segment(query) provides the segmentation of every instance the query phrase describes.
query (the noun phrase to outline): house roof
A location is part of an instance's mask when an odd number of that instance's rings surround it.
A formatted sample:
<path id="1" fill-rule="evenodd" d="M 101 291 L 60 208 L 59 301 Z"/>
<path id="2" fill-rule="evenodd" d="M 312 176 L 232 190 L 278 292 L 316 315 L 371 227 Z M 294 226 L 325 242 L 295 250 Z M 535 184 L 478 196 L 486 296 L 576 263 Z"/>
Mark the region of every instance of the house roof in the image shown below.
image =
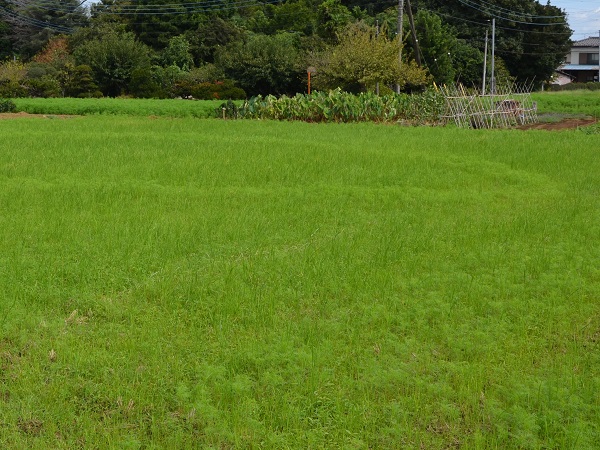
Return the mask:
<path id="1" fill-rule="evenodd" d="M 580 71 L 597 71 L 599 70 L 599 66 L 595 65 L 586 65 L 570 64 L 567 64 L 560 66 L 559 70 Z"/>
<path id="2" fill-rule="evenodd" d="M 573 80 L 574 78 L 575 80 L 575 76 L 568 73 L 562 71 L 562 68 L 558 69 L 556 69 L 555 72 L 556 74 L 564 76 L 569 78 Z"/>
<path id="3" fill-rule="evenodd" d="M 573 47 L 599 47 L 600 45 L 600 37 L 588 37 L 588 38 L 578 41 L 573 42 Z"/>

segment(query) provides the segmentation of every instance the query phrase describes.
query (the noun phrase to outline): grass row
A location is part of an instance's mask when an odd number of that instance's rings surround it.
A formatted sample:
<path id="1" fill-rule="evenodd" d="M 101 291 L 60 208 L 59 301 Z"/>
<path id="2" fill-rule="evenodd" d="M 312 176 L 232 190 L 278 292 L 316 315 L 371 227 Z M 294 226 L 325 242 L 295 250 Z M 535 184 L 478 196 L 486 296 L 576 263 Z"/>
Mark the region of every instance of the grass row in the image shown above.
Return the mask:
<path id="1" fill-rule="evenodd" d="M 94 99 L 62 98 L 19 98 L 13 100 L 19 111 L 35 114 L 58 115 L 62 114 L 73 115 L 96 115 L 100 114 L 109 115 L 158 116 L 185 118 L 209 118 L 215 116 L 215 110 L 223 101 L 202 101 L 143 99 L 106 98 Z"/>
<path id="2" fill-rule="evenodd" d="M 594 448 L 600 439 L 599 270 L 600 169 L 595 137 L 574 130 L 560 133 L 388 127 L 365 124 L 341 125 L 95 116 L 65 120 L 23 119 L 0 122 L 0 275 L 0 446 L 7 448 L 503 448 Z"/>

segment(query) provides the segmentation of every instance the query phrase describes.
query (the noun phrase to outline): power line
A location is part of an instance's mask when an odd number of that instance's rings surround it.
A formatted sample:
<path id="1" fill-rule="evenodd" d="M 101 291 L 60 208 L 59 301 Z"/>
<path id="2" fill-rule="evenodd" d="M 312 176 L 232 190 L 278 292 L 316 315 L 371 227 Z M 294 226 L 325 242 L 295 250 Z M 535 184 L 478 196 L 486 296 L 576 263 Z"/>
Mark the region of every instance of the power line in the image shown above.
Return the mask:
<path id="1" fill-rule="evenodd" d="M 11 11 L 4 7 L 0 5 L 0 15 L 1 15 L 25 25 L 33 26 L 37 28 L 48 29 L 59 32 L 69 34 L 73 32 L 73 28 L 67 27 L 49 22 L 40 20 L 18 13 Z"/>
<path id="2" fill-rule="evenodd" d="M 496 25 L 496 28 L 509 31 L 515 31 L 521 33 L 538 33 L 546 35 L 572 35 L 571 31 L 559 32 L 551 32 L 539 30 L 529 30 L 514 28 L 507 27 Z M 461 17 L 452 16 L 452 15 L 436 11 L 429 10 L 424 8 L 419 8 L 424 11 L 425 11 L 449 18 L 469 23 L 480 25 L 483 27 L 488 27 L 490 23 L 466 19 Z M 556 25 L 567 25 L 562 23 L 555 24 Z"/>
<path id="3" fill-rule="evenodd" d="M 537 26 L 553 26 L 563 24 L 568 24 L 565 22 L 540 23 L 524 21 L 531 17 L 523 16 L 523 14 L 516 11 L 510 13 L 518 18 L 510 17 L 509 13 L 503 13 L 500 11 L 492 9 L 482 9 L 481 5 L 475 3 L 471 0 L 459 0 L 459 2 L 470 8 L 497 19 L 521 24 Z M 560 18 L 564 19 L 564 16 L 541 16 L 544 18 Z M 518 20 L 523 19 L 525 20 Z"/>
<path id="4" fill-rule="evenodd" d="M 497 11 L 502 14 L 509 15 L 514 15 L 520 18 L 541 18 L 545 19 L 552 18 L 559 18 L 563 19 L 564 15 L 554 16 L 536 15 L 528 13 L 516 11 L 486 2 L 484 0 L 480 0 L 483 6 L 488 9 L 493 11 Z M 473 5 L 480 6 L 473 0 L 459 0 L 460 2 L 469 6 L 468 4 Z M 476 9 L 475 6 L 470 6 Z"/>
<path id="5" fill-rule="evenodd" d="M 97 14 L 151 16 L 180 15 L 198 13 L 210 13 L 243 9 L 268 5 L 275 5 L 282 2 L 278 0 L 267 0 L 259 3 L 255 0 L 241 0 L 228 4 L 220 0 L 204 0 L 198 2 L 172 3 L 157 5 L 121 5 L 117 4 L 109 5 L 100 4 L 92 5 L 92 14 Z M 0 14 L 18 21 L 38 27 L 51 29 L 62 32 L 71 33 L 74 29 L 45 21 L 41 21 L 10 10 L 4 7 L 0 7 Z M 44 0 L 40 0 L 26 3 L 21 0 L 7 0 L 17 6 L 33 6 L 48 11 L 74 13 L 84 2 L 72 6 L 66 5 L 62 8 L 58 8 L 55 2 Z M 541 33 L 545 35 L 571 35 L 571 31 L 559 32 L 552 32 L 522 29 L 497 26 L 501 30 L 523 33 Z M 472 20 L 422 8 L 420 9 L 449 18 L 486 27 L 488 23 Z M 493 8 L 522 17 L 564 18 L 564 16 L 535 16 L 499 7 Z M 541 25 L 550 26 L 567 24 L 563 22 L 546 23 L 544 24 L 519 21 L 508 17 L 503 19 L 511 22 L 529 25 Z M 485 14 L 495 16 L 488 11 L 484 10 L 472 0 L 458 0 L 462 3 Z M 483 5 L 494 6 L 486 2 L 481 1 Z M 152 22 L 141 22 L 137 25 Z M 503 18 L 499 14 L 496 18 Z"/>
<path id="6" fill-rule="evenodd" d="M 244 9 L 254 7 L 260 7 L 267 4 L 271 4 L 280 3 L 280 0 L 268 0 L 258 3 L 254 0 L 243 0 L 224 6 L 216 6 L 222 2 L 216 1 L 211 1 L 185 4 L 185 7 L 178 6 L 140 8 L 125 7 L 117 6 L 113 10 L 112 5 L 99 7 L 92 10 L 92 13 L 104 13 L 112 15 L 152 15 L 156 16 L 217 12 Z"/>

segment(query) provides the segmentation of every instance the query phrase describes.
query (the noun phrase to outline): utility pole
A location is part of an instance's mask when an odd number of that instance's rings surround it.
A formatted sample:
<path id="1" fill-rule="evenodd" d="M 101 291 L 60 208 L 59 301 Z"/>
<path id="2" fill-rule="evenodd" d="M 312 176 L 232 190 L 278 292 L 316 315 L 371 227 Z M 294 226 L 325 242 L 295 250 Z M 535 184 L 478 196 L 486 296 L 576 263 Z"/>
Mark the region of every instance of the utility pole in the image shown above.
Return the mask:
<path id="1" fill-rule="evenodd" d="M 483 71 L 482 96 L 483 95 L 485 95 L 486 91 L 487 66 L 488 43 L 488 29 L 486 29 L 485 44 L 484 56 Z"/>
<path id="2" fill-rule="evenodd" d="M 492 21 L 492 49 L 491 76 L 491 93 L 493 96 L 496 92 L 495 66 L 495 18 L 493 18 Z"/>
<path id="3" fill-rule="evenodd" d="M 418 44 L 418 40 L 415 27 L 413 14 L 412 13 L 412 8 L 410 0 L 406 0 L 407 2 L 407 10 L 411 31 L 413 47 L 415 58 L 416 63 L 420 68 L 421 64 L 420 53 Z"/>
<path id="4" fill-rule="evenodd" d="M 404 0 L 399 0 L 399 7 L 397 25 L 397 31 L 399 43 L 399 65 L 401 68 L 402 62 L 402 26 L 403 20 Z M 396 85 L 396 93 L 400 95 L 400 86 L 399 81 Z"/>
<path id="5" fill-rule="evenodd" d="M 379 33 L 380 31 L 379 26 L 379 22 L 377 18 L 376 23 L 376 39 L 378 39 Z M 379 80 L 376 83 L 376 95 L 379 96 L 380 92 Z"/>

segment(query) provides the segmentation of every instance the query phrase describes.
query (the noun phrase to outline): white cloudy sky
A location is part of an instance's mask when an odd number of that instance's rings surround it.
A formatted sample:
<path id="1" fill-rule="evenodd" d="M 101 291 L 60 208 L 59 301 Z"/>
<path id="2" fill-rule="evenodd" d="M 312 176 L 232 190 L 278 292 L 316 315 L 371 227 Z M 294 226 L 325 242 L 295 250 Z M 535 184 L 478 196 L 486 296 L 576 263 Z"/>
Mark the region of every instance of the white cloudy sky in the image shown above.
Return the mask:
<path id="1" fill-rule="evenodd" d="M 600 0 L 550 0 L 551 4 L 565 10 L 568 15 L 568 21 L 570 26 L 574 31 L 573 40 L 579 40 L 591 36 L 598 36 L 600 29 Z M 545 4 L 545 0 L 539 2 Z"/>

